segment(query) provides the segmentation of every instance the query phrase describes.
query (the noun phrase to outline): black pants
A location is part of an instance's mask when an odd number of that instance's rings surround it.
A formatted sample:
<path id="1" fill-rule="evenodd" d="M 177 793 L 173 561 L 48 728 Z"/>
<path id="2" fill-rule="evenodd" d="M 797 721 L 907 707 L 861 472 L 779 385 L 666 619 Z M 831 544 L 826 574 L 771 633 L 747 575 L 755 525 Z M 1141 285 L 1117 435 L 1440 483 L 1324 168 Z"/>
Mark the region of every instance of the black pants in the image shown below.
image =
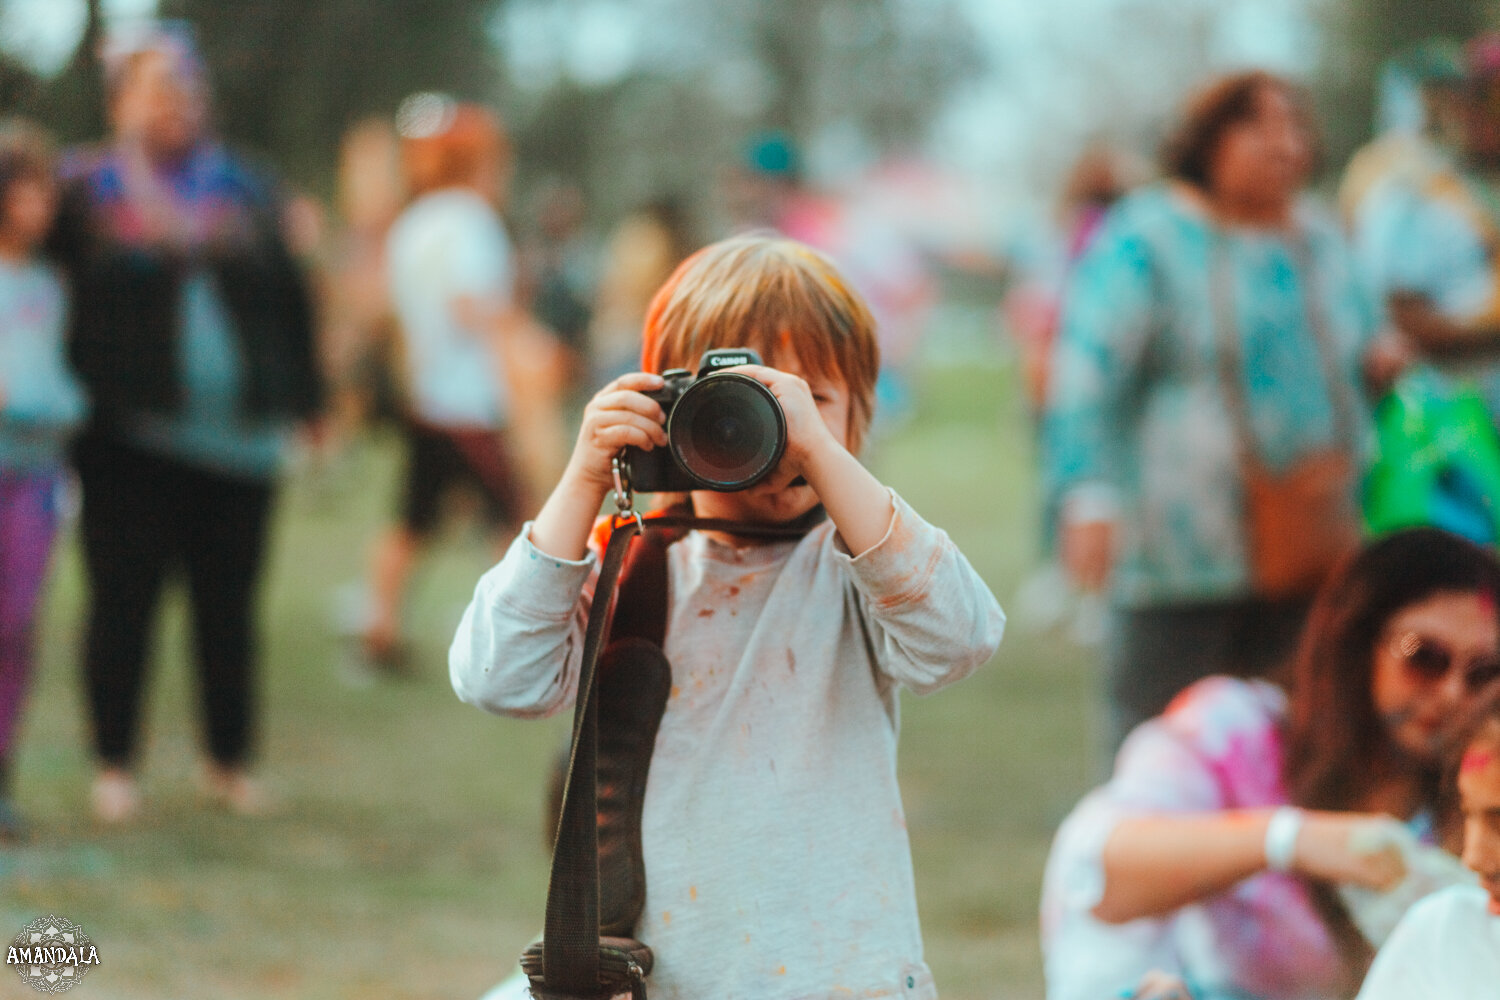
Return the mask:
<path id="1" fill-rule="evenodd" d="M 164 585 L 172 573 L 182 571 L 189 593 L 199 694 L 210 756 L 223 766 L 244 764 L 251 748 L 254 714 L 255 597 L 262 563 L 272 488 L 268 482 L 230 477 L 147 452 L 93 432 L 79 440 L 74 453 L 82 487 L 82 538 L 90 592 L 84 673 L 97 757 L 107 765 L 129 767 L 136 755 L 149 637 Z"/>
<path id="2" fill-rule="evenodd" d="M 1203 677 L 1219 674 L 1247 677 L 1265 676 L 1282 666 L 1293 654 L 1310 602 L 1247 599 L 1116 610 L 1112 618 L 1107 657 L 1107 678 L 1111 728 L 1107 750 L 1111 756 L 1134 726 L 1162 712 L 1177 693 Z"/>

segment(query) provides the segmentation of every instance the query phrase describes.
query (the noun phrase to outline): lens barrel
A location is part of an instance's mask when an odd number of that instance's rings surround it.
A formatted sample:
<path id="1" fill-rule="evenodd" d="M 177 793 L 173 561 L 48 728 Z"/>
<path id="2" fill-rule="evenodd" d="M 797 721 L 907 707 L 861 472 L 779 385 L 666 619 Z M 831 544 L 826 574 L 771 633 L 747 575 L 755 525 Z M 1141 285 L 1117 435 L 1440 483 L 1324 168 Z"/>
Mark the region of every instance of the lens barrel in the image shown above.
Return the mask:
<path id="1" fill-rule="evenodd" d="M 724 371 L 702 377 L 685 390 L 672 409 L 667 426 L 669 445 L 679 466 L 701 488 L 727 492 L 748 488 L 763 479 L 778 464 L 786 445 L 786 426 L 782 409 L 770 390 L 754 379 L 740 373 Z"/>

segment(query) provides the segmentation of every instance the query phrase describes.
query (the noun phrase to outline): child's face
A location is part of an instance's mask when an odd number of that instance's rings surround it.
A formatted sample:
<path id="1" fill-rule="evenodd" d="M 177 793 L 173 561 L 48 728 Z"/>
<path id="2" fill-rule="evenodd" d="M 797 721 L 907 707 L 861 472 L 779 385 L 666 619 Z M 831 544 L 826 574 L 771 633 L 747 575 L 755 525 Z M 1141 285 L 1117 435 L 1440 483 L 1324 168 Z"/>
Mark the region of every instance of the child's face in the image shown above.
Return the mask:
<path id="1" fill-rule="evenodd" d="M 7 242 L 14 246 L 28 251 L 36 247 L 45 237 L 51 225 L 56 205 L 56 186 L 49 178 L 22 176 L 13 181 L 5 192 L 0 223 Z"/>
<path id="2" fill-rule="evenodd" d="M 762 523 L 778 523 L 796 519 L 816 506 L 820 501 L 812 488 L 803 482 L 793 485 L 790 476 L 777 469 L 764 480 L 751 488 L 731 493 L 696 491 L 692 494 L 694 509 L 699 516 Z M 801 377 L 807 382 L 819 414 L 831 435 L 842 446 L 848 449 L 850 438 L 851 399 L 848 387 L 842 377 L 822 375 L 806 371 L 794 355 L 775 358 L 771 364 L 779 370 Z"/>
<path id="3" fill-rule="evenodd" d="M 1464 863 L 1478 874 L 1483 886 L 1489 894 L 1489 913 L 1500 917 L 1500 724 L 1492 723 L 1468 749 L 1463 758 L 1458 779 L 1458 785 L 1464 821 Z"/>

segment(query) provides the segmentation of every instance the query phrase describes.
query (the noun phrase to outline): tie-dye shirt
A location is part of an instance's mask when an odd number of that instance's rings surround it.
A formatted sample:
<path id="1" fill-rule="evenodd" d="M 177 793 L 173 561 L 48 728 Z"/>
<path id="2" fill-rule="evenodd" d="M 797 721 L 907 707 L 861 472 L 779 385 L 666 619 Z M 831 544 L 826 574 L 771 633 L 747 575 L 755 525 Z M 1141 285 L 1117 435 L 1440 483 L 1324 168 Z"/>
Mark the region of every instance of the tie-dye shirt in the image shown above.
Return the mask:
<path id="1" fill-rule="evenodd" d="M 1286 709 L 1284 692 L 1268 682 L 1211 677 L 1188 688 L 1165 714 L 1138 727 L 1121 748 L 1111 780 L 1085 797 L 1060 827 L 1045 872 L 1041 923 L 1050 1000 L 1089 1000 L 1116 995 L 1152 968 L 1187 974 L 1201 992 L 1217 997 L 1245 996 L 1281 1000 L 1333 997 L 1342 972 L 1336 949 L 1302 882 L 1288 875 L 1268 872 L 1246 879 L 1228 891 L 1160 918 L 1110 925 L 1091 915 L 1104 893 L 1103 847 L 1119 821 L 1136 815 L 1276 807 L 1289 803 L 1281 779 L 1281 724 Z"/>
<path id="2" fill-rule="evenodd" d="M 1269 466 L 1284 469 L 1302 455 L 1339 442 L 1335 405 L 1309 318 L 1307 296 L 1313 294 L 1330 342 L 1357 439 L 1363 437 L 1368 419 L 1358 372 L 1379 320 L 1373 301 L 1359 282 L 1343 238 L 1331 221 L 1307 205 L 1298 206 L 1298 237 L 1257 230 L 1215 227 L 1172 186 L 1161 184 L 1134 193 L 1115 205 L 1072 274 L 1064 302 L 1045 427 L 1047 498 L 1053 510 L 1077 490 L 1106 490 L 1120 507 L 1120 552 L 1114 575 L 1115 599 L 1127 606 L 1239 597 L 1248 592 L 1237 439 L 1218 369 L 1212 286 L 1216 239 L 1227 256 L 1242 380 L 1256 451 Z"/>

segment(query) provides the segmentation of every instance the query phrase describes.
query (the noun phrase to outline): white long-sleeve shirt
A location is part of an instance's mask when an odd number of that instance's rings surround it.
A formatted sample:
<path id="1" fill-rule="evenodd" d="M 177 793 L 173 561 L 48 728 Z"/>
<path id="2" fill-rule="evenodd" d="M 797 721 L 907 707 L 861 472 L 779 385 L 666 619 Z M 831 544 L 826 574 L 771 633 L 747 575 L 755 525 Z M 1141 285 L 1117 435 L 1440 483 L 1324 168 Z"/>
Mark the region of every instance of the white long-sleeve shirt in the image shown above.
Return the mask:
<path id="1" fill-rule="evenodd" d="M 949 538 L 893 494 L 894 516 L 883 539 L 856 558 L 846 554 L 827 521 L 799 540 L 732 549 L 695 531 L 668 549 L 668 627 L 665 648 L 674 682 L 655 745 L 641 823 L 648 889 L 636 936 L 653 948 L 657 964 L 648 984 L 653 1000 L 789 1000 L 872 997 L 934 998 L 937 994 L 923 956 L 907 834 L 896 775 L 897 687 L 928 693 L 967 675 L 990 657 L 1000 642 L 1005 617 L 993 596 Z M 499 564 L 482 577 L 450 648 L 450 679 L 462 700 L 500 714 L 534 718 L 570 707 L 576 694 L 582 639 L 596 570 L 594 553 L 578 563 L 550 558 L 529 544 L 529 524 Z"/>

